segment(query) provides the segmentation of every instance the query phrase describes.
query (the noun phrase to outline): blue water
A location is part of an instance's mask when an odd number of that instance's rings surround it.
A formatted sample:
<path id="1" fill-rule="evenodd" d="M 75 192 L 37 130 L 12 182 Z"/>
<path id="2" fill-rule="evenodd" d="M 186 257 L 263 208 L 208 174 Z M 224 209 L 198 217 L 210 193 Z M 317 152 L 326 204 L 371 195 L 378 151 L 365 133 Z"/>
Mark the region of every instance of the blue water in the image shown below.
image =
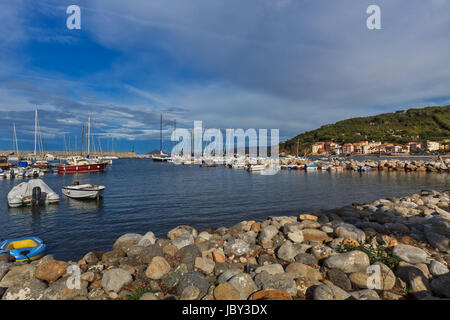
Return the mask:
<path id="1" fill-rule="evenodd" d="M 158 236 L 163 236 L 176 225 L 187 224 L 200 230 L 232 225 L 244 220 L 262 220 L 271 215 L 291 215 L 323 209 L 330 209 L 358 202 L 369 201 L 384 197 L 406 195 L 418 192 L 423 188 L 444 189 L 450 185 L 450 174 L 389 172 L 325 172 L 281 171 L 273 176 L 269 176 L 221 167 L 215 168 L 201 168 L 197 166 L 185 166 L 154 162 L 148 159 L 116 160 L 104 173 L 77 175 L 59 175 L 47 174 L 43 179 L 61 198 L 59 204 L 46 206 L 39 209 L 23 208 L 9 209 L 7 203 L 7 194 L 13 186 L 27 180 L 0 180 L 0 239 L 35 235 L 44 240 L 48 247 L 48 251 L 58 259 L 77 260 L 89 251 L 109 251 L 118 237 L 125 233 L 142 233 L 152 231 Z M 81 183 L 101 184 L 106 186 L 103 200 L 83 202 L 66 198 L 61 193 L 61 186 L 72 184 L 76 179 Z"/>

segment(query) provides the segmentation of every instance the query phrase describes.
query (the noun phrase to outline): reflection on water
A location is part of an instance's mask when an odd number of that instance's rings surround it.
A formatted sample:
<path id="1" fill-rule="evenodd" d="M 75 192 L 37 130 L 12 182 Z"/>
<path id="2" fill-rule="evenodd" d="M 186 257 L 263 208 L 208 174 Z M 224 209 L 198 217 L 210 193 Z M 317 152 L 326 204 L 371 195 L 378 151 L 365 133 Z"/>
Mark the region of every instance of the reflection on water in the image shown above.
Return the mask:
<path id="1" fill-rule="evenodd" d="M 70 207 L 77 210 L 84 211 L 89 211 L 98 212 L 102 210 L 104 202 L 103 198 L 97 199 L 82 200 L 78 200 L 63 196 L 62 200 Z"/>
<path id="2" fill-rule="evenodd" d="M 31 213 L 33 217 L 37 218 L 38 217 L 42 214 L 54 214 L 58 212 L 59 210 L 58 204 L 47 204 L 49 205 L 39 206 L 28 206 L 13 208 L 9 208 L 8 206 L 8 213 L 13 216 L 28 215 Z"/>

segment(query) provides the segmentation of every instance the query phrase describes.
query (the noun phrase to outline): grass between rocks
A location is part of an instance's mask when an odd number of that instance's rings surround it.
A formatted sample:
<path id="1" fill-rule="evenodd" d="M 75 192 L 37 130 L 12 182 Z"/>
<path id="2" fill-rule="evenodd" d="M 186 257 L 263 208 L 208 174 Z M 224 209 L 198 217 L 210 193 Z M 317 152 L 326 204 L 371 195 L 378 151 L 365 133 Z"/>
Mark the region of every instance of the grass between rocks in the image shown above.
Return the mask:
<path id="1" fill-rule="evenodd" d="M 376 262 L 380 262 L 384 264 L 390 268 L 390 269 L 394 269 L 398 264 L 401 260 L 397 257 L 393 256 L 391 250 L 384 245 L 379 243 L 375 246 L 369 241 L 365 241 L 367 242 L 358 246 L 349 246 L 344 244 L 340 247 L 342 252 L 347 252 L 357 250 L 359 250 L 367 254 L 370 260 L 371 265 Z"/>
<path id="2" fill-rule="evenodd" d="M 155 292 L 148 288 L 140 287 L 133 291 L 127 298 L 127 300 L 138 300 L 146 293 L 151 292 Z"/>

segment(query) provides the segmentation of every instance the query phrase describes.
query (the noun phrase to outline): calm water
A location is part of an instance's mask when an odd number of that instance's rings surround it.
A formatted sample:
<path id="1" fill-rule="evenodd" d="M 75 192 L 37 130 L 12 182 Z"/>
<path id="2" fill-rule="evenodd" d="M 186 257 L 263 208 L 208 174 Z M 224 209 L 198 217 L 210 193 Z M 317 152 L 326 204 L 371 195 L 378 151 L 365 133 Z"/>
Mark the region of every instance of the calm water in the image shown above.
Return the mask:
<path id="1" fill-rule="evenodd" d="M 25 180 L 0 180 L 0 239 L 35 235 L 39 237 L 48 245 L 48 252 L 60 259 L 79 259 L 89 251 L 106 251 L 111 249 L 115 239 L 127 232 L 142 233 L 152 231 L 159 237 L 177 225 L 186 224 L 202 229 L 229 226 L 244 220 L 262 220 L 271 215 L 290 215 L 322 209 L 330 209 L 358 202 L 371 201 L 382 197 L 406 195 L 428 188 L 444 189 L 450 185 L 450 174 L 438 174 L 391 172 L 370 172 L 366 173 L 346 172 L 341 173 L 292 171 L 280 171 L 277 175 L 268 176 L 225 168 L 201 168 L 197 166 L 179 166 L 166 163 L 156 163 L 145 159 L 115 160 L 105 173 L 64 176 L 49 174 L 42 179 L 61 196 L 60 203 L 35 210 L 28 208 L 8 209 L 7 194 L 13 186 Z M 101 184 L 107 187 L 102 201 L 82 202 L 62 197 L 61 186 L 71 184 L 76 180 L 84 183 Z"/>

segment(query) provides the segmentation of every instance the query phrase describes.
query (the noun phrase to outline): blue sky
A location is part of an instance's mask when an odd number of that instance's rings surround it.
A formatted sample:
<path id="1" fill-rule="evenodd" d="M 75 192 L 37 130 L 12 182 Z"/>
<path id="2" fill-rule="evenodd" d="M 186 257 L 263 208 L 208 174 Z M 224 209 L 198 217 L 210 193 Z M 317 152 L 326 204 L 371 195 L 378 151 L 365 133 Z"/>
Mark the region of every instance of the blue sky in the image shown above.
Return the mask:
<path id="1" fill-rule="evenodd" d="M 363 116 L 420 106 L 449 104 L 450 71 L 449 0 L 376 0 L 366 1 L 338 0 L 248 0 L 151 0 L 70 0 L 0 0 L 0 150 L 12 147 L 12 125 L 16 124 L 20 150 L 33 149 L 34 108 L 39 108 L 39 120 L 45 149 L 64 149 L 64 139 L 81 142 L 81 127 L 91 115 L 93 133 L 104 151 L 109 149 L 113 137 L 116 151 L 128 151 L 134 148 L 139 154 L 159 148 L 159 117 L 163 112 L 165 148 L 170 151 L 169 135 L 175 119 L 178 127 L 192 128 L 194 120 L 204 120 L 206 127 L 280 129 L 280 138 L 284 140 L 304 131 L 354 116 Z M 382 30 L 371 31 L 366 28 L 366 9 L 371 4 L 378 4 L 382 11 Z M 81 30 L 67 30 L 66 25 L 66 7 L 74 3 L 81 7 Z"/>

